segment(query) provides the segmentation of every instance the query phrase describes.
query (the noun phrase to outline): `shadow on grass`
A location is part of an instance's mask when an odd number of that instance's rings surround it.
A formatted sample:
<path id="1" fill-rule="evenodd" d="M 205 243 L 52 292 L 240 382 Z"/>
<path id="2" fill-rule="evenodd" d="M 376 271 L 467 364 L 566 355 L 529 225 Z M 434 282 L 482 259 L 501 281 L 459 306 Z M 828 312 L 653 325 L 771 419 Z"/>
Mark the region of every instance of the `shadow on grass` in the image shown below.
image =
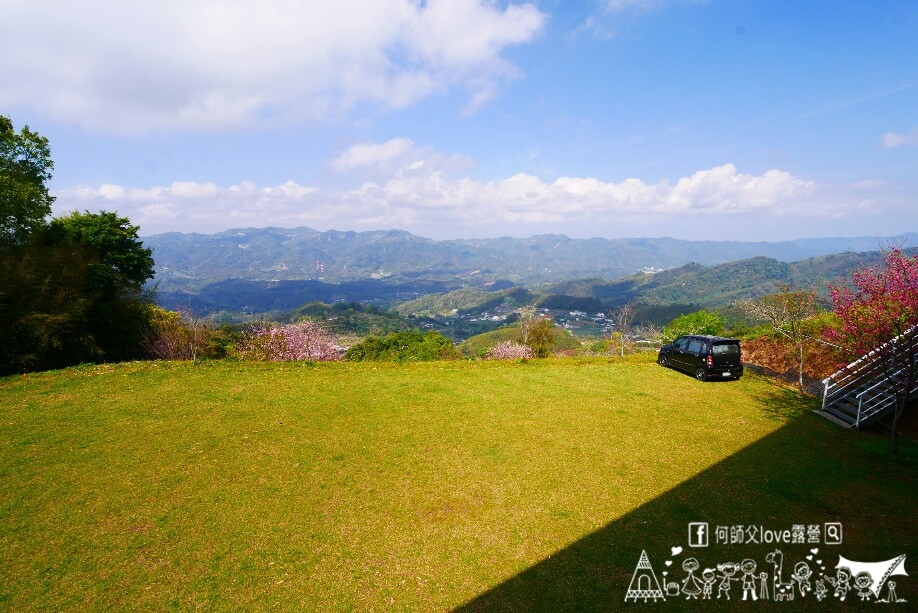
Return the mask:
<path id="1" fill-rule="evenodd" d="M 673 581 L 681 586 L 687 575 L 681 564 L 690 556 L 700 561 L 696 576 L 720 563 L 754 559 L 760 572 L 774 570 L 765 555 L 779 547 L 786 554 L 782 577 L 788 582 L 795 565 L 810 556 L 809 567 L 834 577 L 839 555 L 861 561 L 886 560 L 908 552 L 915 539 L 913 512 L 916 501 L 918 448 L 910 444 L 897 461 L 887 454 L 887 440 L 843 429 L 810 413 L 809 401 L 789 391 L 777 389 L 761 402 L 766 413 L 787 422 L 784 426 L 646 504 L 577 541 L 459 607 L 459 611 L 553 610 L 610 611 L 647 604 L 624 601 L 641 552 L 645 550 L 662 588 Z M 726 544 L 716 542 L 716 526 L 756 526 L 775 531 L 792 530 L 793 525 L 822 525 L 826 522 L 842 522 L 843 544 Z M 733 584 L 730 603 L 716 600 L 717 584 L 713 587 L 713 600 L 687 603 L 684 593 L 655 604 L 663 608 L 751 606 L 752 602 L 741 602 L 741 581 Z M 708 522 L 711 532 L 708 548 L 690 548 L 688 522 Z M 900 576 L 896 592 L 911 602 L 918 602 L 918 581 Z M 844 604 L 832 598 L 831 585 L 828 598 L 822 605 L 828 610 L 861 602 L 855 589 Z M 813 593 L 781 606 L 819 608 Z M 673 555 L 672 547 L 684 547 L 682 555 Z"/>

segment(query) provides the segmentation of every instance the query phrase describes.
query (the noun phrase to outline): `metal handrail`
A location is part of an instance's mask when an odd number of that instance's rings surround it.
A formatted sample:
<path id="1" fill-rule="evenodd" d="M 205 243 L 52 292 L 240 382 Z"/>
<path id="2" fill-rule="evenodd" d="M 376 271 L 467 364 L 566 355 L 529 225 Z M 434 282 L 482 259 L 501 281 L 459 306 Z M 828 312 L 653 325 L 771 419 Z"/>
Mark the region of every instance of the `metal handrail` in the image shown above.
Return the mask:
<path id="1" fill-rule="evenodd" d="M 855 427 L 859 427 L 862 417 L 868 417 L 878 412 L 882 409 L 891 404 L 896 400 L 896 394 L 891 394 L 883 401 L 876 403 L 873 407 L 869 407 L 867 411 L 862 411 L 862 407 L 864 403 L 863 397 L 859 400 L 857 417 L 856 418 Z M 870 401 L 881 397 L 881 393 L 866 401 L 869 403 Z"/>
<path id="2" fill-rule="evenodd" d="M 821 381 L 824 386 L 824 402 L 830 394 L 830 388 L 837 388 L 832 393 L 836 394 L 860 381 L 864 372 L 873 367 L 882 368 L 878 361 L 870 358 L 887 346 L 892 345 L 902 337 L 909 337 L 915 333 L 915 337 L 903 349 L 908 350 L 918 347 L 918 325 L 913 327 L 876 348 L 865 355 L 832 374 Z M 862 362 L 866 363 L 853 371 L 852 368 Z"/>
<path id="3" fill-rule="evenodd" d="M 860 398 L 866 393 L 878 386 L 890 382 L 888 381 L 903 372 L 904 368 L 888 375 L 884 378 L 878 381 L 878 382 L 862 391 L 855 396 L 856 398 Z"/>
<path id="4" fill-rule="evenodd" d="M 863 370 L 869 365 L 873 365 L 876 361 L 870 360 L 866 366 L 855 370 L 850 370 L 856 365 L 861 362 L 866 360 L 881 350 L 888 345 L 895 343 L 899 339 L 903 337 L 907 337 L 913 333 L 918 332 L 918 325 L 916 325 L 886 342 L 880 345 L 863 356 L 822 380 L 824 384 L 831 381 L 835 376 L 843 373 L 853 375 Z M 916 344 L 918 344 L 918 338 L 916 338 Z"/>

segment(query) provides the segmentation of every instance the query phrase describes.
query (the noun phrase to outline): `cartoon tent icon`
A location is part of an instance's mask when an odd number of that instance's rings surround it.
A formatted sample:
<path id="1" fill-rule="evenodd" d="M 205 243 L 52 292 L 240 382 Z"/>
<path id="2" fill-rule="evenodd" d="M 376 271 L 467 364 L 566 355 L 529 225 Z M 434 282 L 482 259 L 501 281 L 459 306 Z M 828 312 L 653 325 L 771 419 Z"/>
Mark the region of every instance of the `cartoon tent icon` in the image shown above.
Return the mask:
<path id="1" fill-rule="evenodd" d="M 629 599 L 636 600 L 643 599 L 645 603 L 648 599 L 658 600 L 657 599 L 665 600 L 664 594 L 660 587 L 655 574 L 647 556 L 646 551 L 642 551 L 627 592 L 625 598 L 626 603 Z"/>
<path id="2" fill-rule="evenodd" d="M 835 568 L 847 567 L 850 571 L 852 577 L 864 572 L 869 573 L 873 581 L 870 589 L 874 594 L 879 599 L 881 590 L 884 585 L 891 576 L 899 575 L 908 576 L 904 566 L 906 555 L 903 554 L 893 559 L 887 561 L 868 563 L 849 560 L 839 555 L 839 562 Z"/>

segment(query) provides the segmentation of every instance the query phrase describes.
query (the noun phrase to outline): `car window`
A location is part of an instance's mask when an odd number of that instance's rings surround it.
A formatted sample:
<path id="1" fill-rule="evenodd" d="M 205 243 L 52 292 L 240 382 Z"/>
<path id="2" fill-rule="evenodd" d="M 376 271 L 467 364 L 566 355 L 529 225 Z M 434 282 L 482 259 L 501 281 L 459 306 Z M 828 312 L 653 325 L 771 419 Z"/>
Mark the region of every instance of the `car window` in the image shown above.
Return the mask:
<path id="1" fill-rule="evenodd" d="M 715 355 L 719 355 L 738 356 L 740 353 L 740 348 L 738 344 L 718 344 L 713 346 L 713 352 Z"/>
<path id="2" fill-rule="evenodd" d="M 688 343 L 688 339 L 682 338 L 678 339 L 674 342 L 674 347 L 680 350 L 684 350 L 686 347 Z"/>
<path id="3" fill-rule="evenodd" d="M 692 340 L 688 346 L 688 351 L 692 353 L 700 353 L 702 348 L 702 342 L 698 340 Z"/>

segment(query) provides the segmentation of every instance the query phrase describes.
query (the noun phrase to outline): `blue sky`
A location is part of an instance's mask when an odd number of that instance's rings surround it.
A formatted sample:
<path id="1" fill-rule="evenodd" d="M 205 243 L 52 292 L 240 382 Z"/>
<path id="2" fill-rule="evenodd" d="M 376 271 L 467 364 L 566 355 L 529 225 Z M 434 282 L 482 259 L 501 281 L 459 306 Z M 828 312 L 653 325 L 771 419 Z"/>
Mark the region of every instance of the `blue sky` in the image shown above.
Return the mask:
<path id="1" fill-rule="evenodd" d="M 913 0 L 627 0 L 500 2 L 481 0 L 198 1 L 171 0 L 149 3 L 114 1 L 0 0 L 5 17 L 0 32 L 0 112 L 50 137 L 56 166 L 52 186 L 57 197 L 55 211 L 114 209 L 140 225 L 142 234 L 176 231 L 214 232 L 234 227 L 293 226 L 346 230 L 400 228 L 434 238 L 517 236 L 559 232 L 574 237 L 671 236 L 692 239 L 778 240 L 812 236 L 889 236 L 918 229 L 918 3 Z"/>

